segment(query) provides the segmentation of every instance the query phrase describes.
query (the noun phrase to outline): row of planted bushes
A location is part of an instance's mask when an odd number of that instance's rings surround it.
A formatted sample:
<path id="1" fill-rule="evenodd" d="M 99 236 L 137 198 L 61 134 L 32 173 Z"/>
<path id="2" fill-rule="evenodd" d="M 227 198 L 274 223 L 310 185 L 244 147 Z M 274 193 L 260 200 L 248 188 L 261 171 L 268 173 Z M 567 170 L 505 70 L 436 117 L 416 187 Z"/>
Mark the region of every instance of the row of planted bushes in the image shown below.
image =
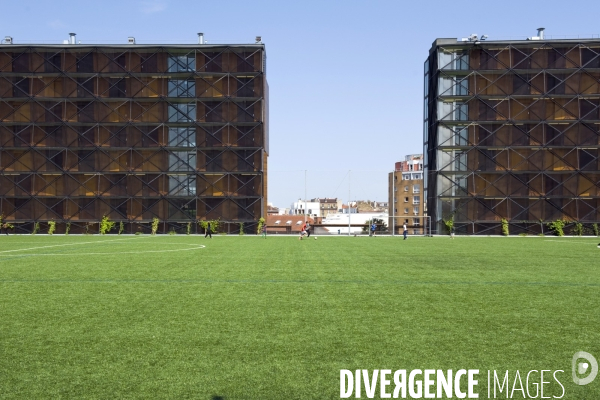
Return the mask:
<path id="1" fill-rule="evenodd" d="M 570 228 L 567 232 L 575 236 L 600 236 L 599 225 L 596 223 L 584 225 L 583 223 L 577 221 L 559 220 L 548 222 L 545 225 L 550 234 L 557 236 L 564 236 L 566 228 Z M 502 235 L 509 236 L 509 224 L 506 219 L 502 219 Z M 543 228 L 543 224 L 541 221 L 540 224 Z"/>
<path id="2" fill-rule="evenodd" d="M 87 222 L 79 224 L 68 222 L 60 225 L 60 231 L 66 235 L 70 234 L 73 228 L 75 228 L 75 233 L 88 234 L 93 234 L 98 233 L 102 235 L 110 233 L 121 235 L 126 232 L 126 224 L 122 221 L 119 222 L 111 221 L 108 216 L 104 216 L 99 222 Z M 225 224 L 219 219 L 213 220 L 200 220 L 195 223 L 191 222 L 183 223 L 179 226 L 176 224 L 170 223 L 164 233 L 171 234 L 183 233 L 189 235 L 195 233 L 205 233 L 208 228 L 212 234 L 225 233 Z M 30 233 L 34 235 L 38 233 L 45 233 L 49 235 L 56 234 L 59 224 L 55 221 L 22 223 L 16 226 L 3 220 L 3 216 L 0 216 L 0 227 L 6 232 L 12 231 L 14 233 Z M 152 235 L 159 233 L 159 228 L 161 221 L 155 217 L 151 223 L 130 222 L 130 233 L 134 233 L 137 235 L 148 233 Z M 249 229 L 253 229 L 253 224 L 244 228 L 244 223 L 227 223 L 234 226 L 236 234 L 243 235 L 249 232 Z M 259 233 L 265 221 L 263 217 L 259 219 L 257 233 Z M 193 229 L 197 222 L 197 229 Z M 236 230 L 239 226 L 239 232 Z"/>
<path id="3" fill-rule="evenodd" d="M 514 220 L 510 222 L 506 219 L 501 219 L 501 231 L 502 235 L 506 236 L 510 235 L 510 226 L 517 227 L 521 230 L 525 229 L 529 230 L 532 227 L 539 227 L 540 235 L 548 234 L 558 236 L 565 236 L 566 234 L 570 234 L 574 236 L 600 236 L 600 229 L 598 223 L 593 223 L 585 224 L 577 221 L 561 220 L 557 220 L 544 223 L 543 221 L 516 221 Z M 455 230 L 455 223 L 453 218 L 442 219 L 448 234 Z M 527 233 L 520 232 L 519 235 L 527 235 Z M 548 230 L 544 232 L 544 226 Z"/>

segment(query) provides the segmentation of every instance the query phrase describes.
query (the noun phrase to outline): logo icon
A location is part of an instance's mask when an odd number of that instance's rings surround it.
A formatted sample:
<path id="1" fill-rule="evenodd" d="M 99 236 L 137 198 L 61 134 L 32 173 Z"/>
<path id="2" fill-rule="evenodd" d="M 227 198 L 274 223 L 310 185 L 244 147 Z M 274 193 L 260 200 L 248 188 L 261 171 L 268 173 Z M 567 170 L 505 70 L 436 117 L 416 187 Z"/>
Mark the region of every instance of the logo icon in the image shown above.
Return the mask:
<path id="1" fill-rule="evenodd" d="M 596 377 L 598 373 L 598 363 L 596 359 L 589 353 L 581 351 L 574 354 L 572 361 L 572 375 L 574 383 L 578 385 L 586 385 L 592 382 Z M 588 373 L 589 375 L 584 378 L 579 378 L 578 375 L 582 375 Z M 587 361 L 578 361 L 583 359 Z"/>

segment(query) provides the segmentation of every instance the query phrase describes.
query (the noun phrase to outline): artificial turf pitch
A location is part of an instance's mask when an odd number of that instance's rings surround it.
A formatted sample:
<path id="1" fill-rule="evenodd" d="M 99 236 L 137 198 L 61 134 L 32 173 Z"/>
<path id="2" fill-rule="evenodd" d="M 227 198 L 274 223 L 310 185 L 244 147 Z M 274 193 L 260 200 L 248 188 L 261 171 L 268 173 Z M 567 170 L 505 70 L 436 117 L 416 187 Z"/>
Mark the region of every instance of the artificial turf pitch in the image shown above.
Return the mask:
<path id="1" fill-rule="evenodd" d="M 559 377 L 566 390 L 565 399 L 600 399 L 600 377 L 587 386 L 576 386 L 571 378 L 571 359 L 576 351 L 587 351 L 600 359 L 600 251 L 597 238 L 511 237 L 410 238 L 404 242 L 401 237 L 328 237 L 299 241 L 297 237 L 217 236 L 210 240 L 199 236 L 0 236 L 0 399 L 80 398 L 321 399 L 340 398 L 340 369 L 479 369 L 479 398 L 487 398 L 487 370 L 520 371 L 523 376 L 530 370 L 565 370 Z M 546 395 L 561 395 L 559 385 L 546 384 Z"/>

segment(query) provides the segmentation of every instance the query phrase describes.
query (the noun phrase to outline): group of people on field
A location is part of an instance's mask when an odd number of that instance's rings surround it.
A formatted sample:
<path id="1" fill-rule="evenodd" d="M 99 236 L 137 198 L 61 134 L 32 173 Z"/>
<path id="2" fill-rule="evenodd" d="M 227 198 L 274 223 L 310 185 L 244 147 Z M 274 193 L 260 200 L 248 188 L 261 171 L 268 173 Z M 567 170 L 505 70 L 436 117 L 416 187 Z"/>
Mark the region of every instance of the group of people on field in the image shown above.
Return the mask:
<path id="1" fill-rule="evenodd" d="M 311 228 L 310 222 L 306 221 L 303 225 L 300 232 L 299 240 L 301 240 L 305 237 L 309 238 L 311 234 L 310 230 Z M 208 237 L 212 238 L 211 227 L 210 221 L 208 222 L 205 230 L 205 238 Z M 376 223 L 373 222 L 370 226 L 370 236 L 375 236 L 375 234 L 377 227 Z M 266 239 L 267 231 L 267 226 L 268 225 L 264 224 L 261 229 L 261 236 Z M 408 231 L 406 221 L 403 225 L 403 232 L 404 240 L 406 240 L 408 235 Z M 454 232 L 452 232 L 452 237 L 454 236 Z"/>
<path id="2" fill-rule="evenodd" d="M 370 227 L 370 236 L 375 236 L 375 234 L 377 226 L 375 222 L 374 221 Z M 404 240 L 406 240 L 408 235 L 407 223 L 405 221 L 403 224 L 403 234 Z"/>

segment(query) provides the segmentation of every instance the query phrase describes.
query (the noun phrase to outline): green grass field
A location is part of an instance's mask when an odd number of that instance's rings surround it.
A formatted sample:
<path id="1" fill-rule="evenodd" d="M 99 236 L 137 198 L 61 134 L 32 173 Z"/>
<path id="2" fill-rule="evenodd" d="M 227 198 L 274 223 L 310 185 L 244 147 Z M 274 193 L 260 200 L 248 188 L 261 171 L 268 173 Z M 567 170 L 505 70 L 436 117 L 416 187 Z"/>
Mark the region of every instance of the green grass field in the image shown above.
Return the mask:
<path id="1" fill-rule="evenodd" d="M 201 399 L 331 399 L 340 397 L 340 369 L 479 369 L 479 398 L 487 398 L 487 370 L 520 370 L 523 377 L 531 369 L 565 370 L 559 377 L 566 390 L 565 399 L 600 399 L 600 376 L 586 387 L 573 384 L 570 361 L 576 351 L 587 351 L 600 360 L 600 251 L 597 238 L 516 237 L 504 238 L 450 238 L 328 237 L 300 241 L 295 237 L 215 237 L 211 240 L 198 236 L 0 236 L 0 399 L 84 398 Z M 546 385 L 546 396 L 561 395 L 556 383 Z"/>

